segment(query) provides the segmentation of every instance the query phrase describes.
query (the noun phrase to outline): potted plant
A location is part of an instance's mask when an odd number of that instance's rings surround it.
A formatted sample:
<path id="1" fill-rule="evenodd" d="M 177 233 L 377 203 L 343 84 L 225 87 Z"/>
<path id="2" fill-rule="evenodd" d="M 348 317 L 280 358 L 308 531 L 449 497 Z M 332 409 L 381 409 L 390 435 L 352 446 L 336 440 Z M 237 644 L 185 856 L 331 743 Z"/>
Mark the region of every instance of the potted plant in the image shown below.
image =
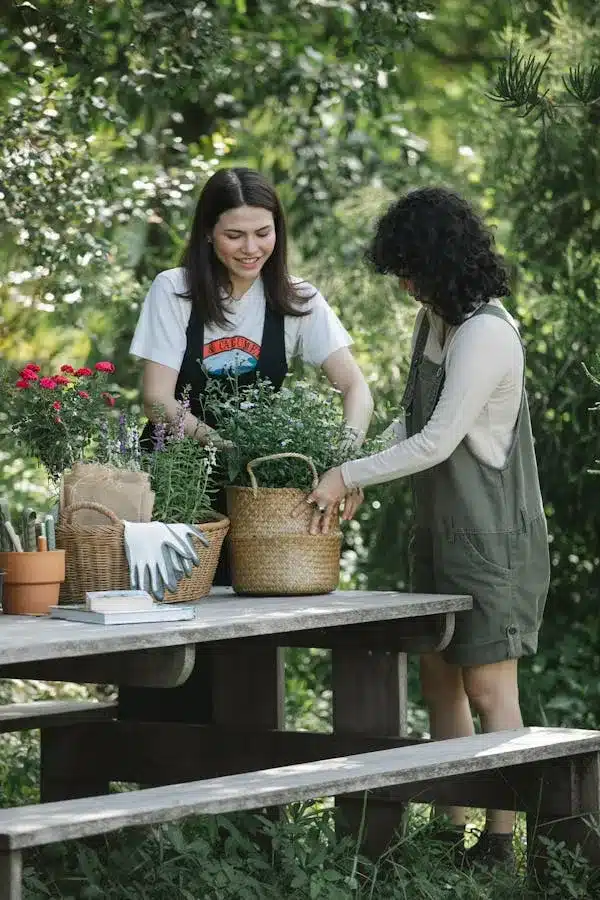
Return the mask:
<path id="1" fill-rule="evenodd" d="M 37 458 L 45 467 L 51 479 L 57 481 L 66 469 L 90 454 L 100 438 L 101 425 L 116 402 L 109 380 L 116 370 L 111 361 L 99 361 L 92 368 L 84 367 L 76 368 L 69 364 L 63 364 L 57 373 L 44 374 L 39 364 L 29 363 L 17 373 L 11 382 L 5 373 L 3 399 L 9 429 L 26 453 Z"/>
<path id="2" fill-rule="evenodd" d="M 4 614 L 25 615 L 43 615 L 48 613 L 51 606 L 58 603 L 60 587 L 65 577 L 65 551 L 55 549 L 53 521 L 51 515 L 43 522 L 36 522 L 34 511 L 24 510 L 19 518 L 22 524 L 21 528 L 13 526 L 6 501 L 0 501 L 0 570 L 2 574 L 2 609 Z"/>
<path id="3" fill-rule="evenodd" d="M 234 382 L 228 391 L 216 381 L 207 388 L 206 408 L 214 418 L 220 435 L 234 444 L 220 473 L 221 480 L 227 485 L 228 513 L 232 523 L 230 532 L 233 585 L 235 592 L 246 594 L 305 594 L 326 593 L 336 588 L 338 582 L 341 538 L 339 526 L 327 534 L 308 534 L 313 510 L 300 502 L 324 471 L 345 461 L 351 451 L 352 439 L 344 423 L 339 401 L 334 391 L 317 391 L 309 384 L 299 381 L 277 392 L 269 382 L 259 379 L 255 385 L 238 390 Z"/>
<path id="4" fill-rule="evenodd" d="M 182 523 L 194 525 L 204 534 L 209 543 L 207 547 L 194 537 L 194 545 L 201 564 L 193 568 L 188 578 L 181 581 L 175 593 L 165 592 L 165 602 L 181 602 L 199 599 L 209 593 L 215 574 L 222 545 L 229 528 L 229 519 L 213 510 L 211 503 L 216 489 L 213 479 L 217 455 L 216 449 L 210 445 L 202 446 L 192 437 L 186 436 L 183 430 L 183 420 L 188 404 L 184 397 L 178 422 L 170 423 L 161 418 L 160 410 L 155 412 L 155 423 L 152 452 L 141 454 L 142 468 L 149 473 L 151 487 L 155 495 L 152 520 L 168 523 Z"/>

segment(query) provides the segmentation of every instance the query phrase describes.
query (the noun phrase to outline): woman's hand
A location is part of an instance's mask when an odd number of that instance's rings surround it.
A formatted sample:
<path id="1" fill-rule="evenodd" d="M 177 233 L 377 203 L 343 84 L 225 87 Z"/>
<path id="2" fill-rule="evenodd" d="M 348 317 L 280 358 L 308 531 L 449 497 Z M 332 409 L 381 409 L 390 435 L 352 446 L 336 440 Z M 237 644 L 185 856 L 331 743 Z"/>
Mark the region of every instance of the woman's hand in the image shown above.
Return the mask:
<path id="1" fill-rule="evenodd" d="M 217 431 L 203 422 L 199 421 L 197 426 L 192 436 L 203 446 L 210 444 L 219 450 L 227 450 L 231 449 L 235 446 L 233 442 L 222 438 Z"/>
<path id="2" fill-rule="evenodd" d="M 345 495 L 344 503 L 343 520 L 348 521 L 354 517 L 358 509 L 364 500 L 364 494 L 362 488 L 359 487 L 352 490 Z"/>
<path id="3" fill-rule="evenodd" d="M 309 529 L 311 534 L 324 533 L 329 533 L 332 523 L 338 520 L 340 501 L 344 498 L 344 507 L 343 520 L 351 520 L 363 499 L 363 495 L 360 489 L 348 492 L 342 477 L 340 468 L 336 467 L 331 469 L 322 476 L 317 487 L 306 497 L 306 502 L 316 507 Z"/>

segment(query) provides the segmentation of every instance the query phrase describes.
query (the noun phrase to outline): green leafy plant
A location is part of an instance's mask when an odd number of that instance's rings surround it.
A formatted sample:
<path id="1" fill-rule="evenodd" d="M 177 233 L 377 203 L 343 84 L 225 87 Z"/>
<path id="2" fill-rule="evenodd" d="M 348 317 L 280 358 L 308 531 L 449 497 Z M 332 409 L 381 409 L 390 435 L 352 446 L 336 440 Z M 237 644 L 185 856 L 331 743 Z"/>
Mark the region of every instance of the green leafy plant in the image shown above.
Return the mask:
<path id="1" fill-rule="evenodd" d="M 227 481 L 235 485 L 248 485 L 249 481 L 246 467 L 248 462 L 259 457 L 286 452 L 299 453 L 311 457 L 319 474 L 341 463 L 351 455 L 353 437 L 344 422 L 338 397 L 334 391 L 317 391 L 306 382 L 298 381 L 277 391 L 268 380 L 259 379 L 254 386 L 240 388 L 234 378 L 228 386 L 213 379 L 208 386 L 205 402 L 205 410 L 214 417 L 219 434 L 234 444 L 234 448 L 227 453 Z M 275 488 L 294 487 L 305 491 L 311 487 L 311 472 L 302 460 L 284 458 L 265 462 L 257 473 L 260 483 Z"/>
<path id="2" fill-rule="evenodd" d="M 143 456 L 142 466 L 150 475 L 152 489 L 155 493 L 153 519 L 157 521 L 170 522 L 200 523 L 214 519 L 215 514 L 211 507 L 215 487 L 212 476 L 216 463 L 217 451 L 212 445 L 202 446 L 192 437 L 184 435 L 183 422 L 188 403 L 185 398 L 177 421 L 170 423 L 156 416 L 153 437 L 153 450 Z"/>

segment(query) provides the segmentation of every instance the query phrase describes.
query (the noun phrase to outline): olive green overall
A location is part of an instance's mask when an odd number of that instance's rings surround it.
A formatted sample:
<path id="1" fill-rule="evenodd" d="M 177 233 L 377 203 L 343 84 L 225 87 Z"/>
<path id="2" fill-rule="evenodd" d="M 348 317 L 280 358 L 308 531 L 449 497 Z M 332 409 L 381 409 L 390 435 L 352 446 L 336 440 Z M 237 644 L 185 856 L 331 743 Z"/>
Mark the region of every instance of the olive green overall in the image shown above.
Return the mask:
<path id="1" fill-rule="evenodd" d="M 457 613 L 454 637 L 443 655 L 448 662 L 463 666 L 488 664 L 532 654 L 537 650 L 538 637 L 549 584 L 550 566 L 546 523 L 540 489 L 525 387 L 510 449 L 504 466 L 497 469 L 477 459 L 464 439 L 447 460 L 412 477 L 415 506 L 415 530 L 411 546 L 411 588 L 418 592 L 469 594 L 473 597 L 473 610 Z M 444 363 L 435 365 L 424 354 L 430 323 L 425 315 L 417 337 L 404 398 L 408 438 L 425 427 L 439 399 L 445 376 Z M 503 309 L 485 304 L 475 314 L 501 317 L 511 326 Z"/>

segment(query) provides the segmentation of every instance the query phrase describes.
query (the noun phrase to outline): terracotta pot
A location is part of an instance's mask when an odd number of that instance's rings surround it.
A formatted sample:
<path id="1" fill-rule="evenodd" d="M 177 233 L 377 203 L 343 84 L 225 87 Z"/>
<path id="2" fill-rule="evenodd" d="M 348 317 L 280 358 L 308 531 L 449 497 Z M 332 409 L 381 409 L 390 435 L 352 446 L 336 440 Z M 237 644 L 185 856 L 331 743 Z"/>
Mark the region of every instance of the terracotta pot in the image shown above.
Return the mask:
<path id="1" fill-rule="evenodd" d="M 48 614 L 50 606 L 58 603 L 60 585 L 65 579 L 65 550 L 56 550 L 43 552 L 0 552 L 0 568 L 5 570 L 4 577 L 2 605 L 4 614 L 23 615 L 41 615 Z"/>

